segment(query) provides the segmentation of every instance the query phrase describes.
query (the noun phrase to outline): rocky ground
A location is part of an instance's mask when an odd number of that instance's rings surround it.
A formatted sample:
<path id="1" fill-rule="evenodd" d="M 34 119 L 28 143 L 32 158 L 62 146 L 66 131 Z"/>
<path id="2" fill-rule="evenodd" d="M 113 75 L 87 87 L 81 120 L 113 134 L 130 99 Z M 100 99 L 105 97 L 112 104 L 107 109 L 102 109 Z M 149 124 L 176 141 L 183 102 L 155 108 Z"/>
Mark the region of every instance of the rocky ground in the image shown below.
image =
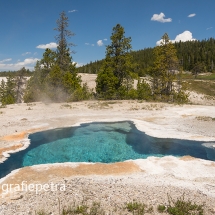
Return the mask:
<path id="1" fill-rule="evenodd" d="M 189 157 L 181 159 L 172 157 L 156 158 L 152 157 L 144 160 L 139 160 L 108 165 L 104 164 L 63 164 L 43 165 L 21 169 L 10 174 L 6 177 L 0 180 L 0 215 L 21 214 L 35 214 L 35 210 L 46 209 L 49 214 L 58 214 L 59 207 L 67 206 L 71 204 L 83 204 L 83 201 L 89 204 L 95 201 L 101 203 L 101 206 L 107 210 L 107 214 L 128 214 L 124 210 L 125 202 L 130 202 L 136 200 L 155 207 L 160 203 L 167 204 L 168 202 L 167 194 L 171 195 L 174 200 L 184 194 L 185 198 L 200 204 L 205 204 L 205 214 L 215 214 L 215 163 L 211 161 L 206 161 Z M 84 122 L 99 121 L 111 121 L 132 120 L 140 131 L 141 130 L 152 136 L 159 137 L 165 137 L 194 140 L 211 141 L 215 141 L 215 106 L 193 105 L 178 105 L 158 103 L 149 103 L 137 101 L 83 101 L 85 102 L 63 103 L 54 104 L 44 103 L 39 103 L 12 105 L 0 109 L 0 154 L 2 162 L 8 155 L 7 151 L 15 151 L 27 147 L 28 143 L 27 134 L 40 130 L 76 125 Z M 64 191 L 54 191 L 28 192 L 12 190 L 6 194 L 3 189 L 2 184 L 21 184 L 24 180 L 26 183 L 41 184 L 52 183 L 59 184 L 63 183 L 66 188 Z M 157 214 L 156 210 L 149 214 Z"/>
<path id="2" fill-rule="evenodd" d="M 159 214 L 156 207 L 160 204 L 168 205 L 168 194 L 175 200 L 182 197 L 184 195 L 184 200 L 189 200 L 198 204 L 204 204 L 205 214 L 211 215 L 215 213 L 214 203 L 215 199 L 199 191 L 198 188 L 194 189 L 189 189 L 183 186 L 173 186 L 163 182 L 169 177 L 163 177 L 157 180 L 154 177 L 153 181 L 150 176 L 142 175 L 144 181 L 140 180 L 141 175 L 130 175 L 128 176 L 119 177 L 113 176 L 102 177 L 90 176 L 74 177 L 71 179 L 63 179 L 57 182 L 60 183 L 65 183 L 67 188 L 65 192 L 60 191 L 50 192 L 41 192 L 36 195 L 35 192 L 29 192 L 25 194 L 19 200 L 3 201 L 0 207 L 0 212 L 2 215 L 25 214 L 34 214 L 35 210 L 39 211 L 44 210 L 49 214 L 58 214 L 59 208 L 61 208 L 76 205 L 91 205 L 95 202 L 99 202 L 101 204 L 101 208 L 105 209 L 106 214 L 132 214 L 125 210 L 126 203 L 138 201 L 137 202 L 146 204 L 148 206 L 153 206 L 153 212 L 147 213 L 148 214 Z"/>

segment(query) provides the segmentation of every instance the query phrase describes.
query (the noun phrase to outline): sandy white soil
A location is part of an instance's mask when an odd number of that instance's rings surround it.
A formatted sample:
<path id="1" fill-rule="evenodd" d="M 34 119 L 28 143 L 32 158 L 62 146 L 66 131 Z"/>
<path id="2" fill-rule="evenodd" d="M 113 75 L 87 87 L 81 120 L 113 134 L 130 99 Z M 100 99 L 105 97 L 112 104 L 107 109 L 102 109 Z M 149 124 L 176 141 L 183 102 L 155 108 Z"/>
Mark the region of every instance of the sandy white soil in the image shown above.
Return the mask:
<path id="1" fill-rule="evenodd" d="M 48 212 L 53 212 L 58 209 L 58 199 L 59 197 L 62 205 L 67 205 L 72 201 L 77 203 L 85 199 L 89 205 L 93 201 L 100 201 L 103 207 L 113 211 L 116 205 L 123 207 L 124 203 L 135 199 L 154 206 L 163 203 L 167 204 L 167 192 L 175 199 L 185 193 L 185 198 L 200 203 L 205 203 L 206 214 L 214 214 L 215 208 L 215 162 L 196 159 L 190 157 L 178 158 L 170 156 L 169 157 L 157 158 L 152 157 L 144 160 L 139 160 L 124 162 L 117 164 L 74 164 L 70 163 L 66 164 L 56 164 L 28 167 L 15 171 L 4 178 L 0 180 L 0 214 L 32 214 L 36 209 L 47 208 Z M 8 151 L 19 150 L 29 144 L 27 137 L 28 134 L 39 130 L 76 125 L 84 122 L 99 121 L 113 121 L 130 120 L 134 121 L 138 129 L 143 131 L 152 136 L 157 137 L 164 137 L 194 140 L 211 141 L 215 141 L 215 106 L 185 105 L 181 106 L 161 103 L 150 103 L 134 101 L 85 101 L 83 102 L 48 104 L 40 103 L 9 105 L 5 108 L 0 109 L 0 154 L 2 162 L 8 155 Z M 2 189 L 2 184 L 21 184 L 22 180 L 28 183 L 62 183 L 66 184 L 66 191 L 62 192 L 58 191 L 38 192 L 40 193 L 17 191 L 13 190 L 9 193 L 5 194 Z"/>

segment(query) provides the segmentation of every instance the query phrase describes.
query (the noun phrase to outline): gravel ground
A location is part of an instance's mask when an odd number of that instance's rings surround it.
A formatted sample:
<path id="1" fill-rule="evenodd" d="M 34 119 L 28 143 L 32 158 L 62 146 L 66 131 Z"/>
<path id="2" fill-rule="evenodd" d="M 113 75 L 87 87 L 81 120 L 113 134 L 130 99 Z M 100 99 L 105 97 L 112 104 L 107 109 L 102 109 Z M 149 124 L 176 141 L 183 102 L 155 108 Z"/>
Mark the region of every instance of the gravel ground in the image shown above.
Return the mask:
<path id="1" fill-rule="evenodd" d="M 184 194 L 186 199 L 190 199 L 194 202 L 201 204 L 205 203 L 205 214 L 215 214 L 215 163 L 197 159 L 188 158 L 183 160 L 166 157 L 162 159 L 153 158 L 134 162 L 141 170 L 135 173 L 133 172 L 122 174 L 115 176 L 110 171 L 108 175 L 90 174 L 67 176 L 57 175 L 61 167 L 52 174 L 47 174 L 47 170 L 40 166 L 37 167 L 47 180 L 42 182 L 37 177 L 39 173 L 32 174 L 32 181 L 34 178 L 34 183 L 50 183 L 52 179 L 57 183 L 66 183 L 66 191 L 44 192 L 37 194 L 35 192 L 13 193 L 10 198 L 0 197 L 0 215 L 20 214 L 35 214 L 35 210 L 44 209 L 51 214 L 58 214 L 59 204 L 59 198 L 61 207 L 70 205 L 74 203 L 78 204 L 84 201 L 89 204 L 95 201 L 101 202 L 101 206 L 107 209 L 107 214 L 124 214 L 128 214 L 124 210 L 125 202 L 130 202 L 134 200 L 140 201 L 155 207 L 161 203 L 168 204 L 167 192 L 174 200 Z M 91 121 L 111 121 L 132 120 L 136 124 L 137 128 L 152 136 L 194 140 L 215 141 L 215 106 L 185 105 L 181 106 L 169 104 L 155 103 L 149 103 L 134 101 L 107 101 L 103 102 L 93 101 L 79 102 L 59 104 L 47 104 L 39 103 L 11 105 L 1 109 L 0 132 L 0 159 L 3 160 L 8 154 L 4 151 L 19 150 L 21 146 L 26 147 L 29 143 L 27 135 L 38 130 L 43 130 L 60 127 L 64 127 Z M 8 179 L 16 181 L 19 175 L 10 174 L 7 178 L 0 179 L 1 186 Z M 24 172 L 17 171 L 17 174 L 23 175 Z M 150 214 L 156 214 L 156 212 Z"/>
<path id="2" fill-rule="evenodd" d="M 127 212 L 125 208 L 126 203 L 137 201 L 153 207 L 154 211 L 147 214 L 161 214 L 157 212 L 157 206 L 160 204 L 168 205 L 168 194 L 175 200 L 182 197 L 184 195 L 185 200 L 189 200 L 198 204 L 204 204 L 204 214 L 211 215 L 215 213 L 215 197 L 208 196 L 197 189 L 188 189 L 183 186 L 173 186 L 163 183 L 166 177 L 151 181 L 150 176 L 146 176 L 148 180 L 137 180 L 137 175 L 131 175 L 126 177 L 107 177 L 99 178 L 90 176 L 86 177 L 75 177 L 71 179 L 58 181 L 59 184 L 66 184 L 66 192 L 59 191 L 57 192 L 42 192 L 36 195 L 34 192 L 26 192 L 21 199 L 10 202 L 4 202 L 0 207 L 0 214 L 2 215 L 27 214 L 34 214 L 35 210 L 39 211 L 44 209 L 49 214 L 58 214 L 59 208 L 67 207 L 73 205 L 81 205 L 85 204 L 89 206 L 93 204 L 93 202 L 98 202 L 101 204 L 101 208 L 105 208 L 106 214 L 132 214 Z"/>

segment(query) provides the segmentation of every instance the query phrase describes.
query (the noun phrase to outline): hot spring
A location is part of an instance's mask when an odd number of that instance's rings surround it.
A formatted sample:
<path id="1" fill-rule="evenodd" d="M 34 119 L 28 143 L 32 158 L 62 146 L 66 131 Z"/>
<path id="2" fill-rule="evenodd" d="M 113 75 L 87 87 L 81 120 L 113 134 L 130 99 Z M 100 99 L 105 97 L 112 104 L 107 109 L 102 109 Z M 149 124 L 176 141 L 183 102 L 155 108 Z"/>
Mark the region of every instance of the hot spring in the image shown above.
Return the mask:
<path id="1" fill-rule="evenodd" d="M 188 155 L 198 158 L 215 161 L 215 143 L 209 142 L 172 139 L 155 138 L 147 135 L 136 128 L 133 122 L 127 121 L 121 122 L 112 122 L 108 123 L 104 122 L 86 123 L 79 126 L 65 128 L 61 128 L 34 133 L 29 135 L 30 143 L 29 147 L 22 151 L 10 155 L 10 156 L 5 162 L 0 164 L 0 178 L 4 177 L 11 172 L 11 171 L 22 167 L 40 164 L 72 162 L 92 162 L 111 163 L 133 159 L 144 159 L 150 156 L 160 157 L 170 155 L 176 156 L 178 157 Z"/>

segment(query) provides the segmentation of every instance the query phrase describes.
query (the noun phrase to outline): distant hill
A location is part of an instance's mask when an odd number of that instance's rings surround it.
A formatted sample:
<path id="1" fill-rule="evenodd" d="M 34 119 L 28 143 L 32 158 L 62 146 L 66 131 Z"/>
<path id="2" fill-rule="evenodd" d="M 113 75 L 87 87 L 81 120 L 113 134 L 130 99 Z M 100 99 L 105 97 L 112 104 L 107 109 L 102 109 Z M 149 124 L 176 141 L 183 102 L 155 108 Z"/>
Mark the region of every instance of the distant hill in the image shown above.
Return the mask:
<path id="1" fill-rule="evenodd" d="M 199 62 L 203 63 L 205 68 L 205 72 L 214 72 L 215 70 L 215 38 L 211 38 L 207 40 L 198 41 L 198 40 L 194 41 L 180 42 L 174 44 L 177 51 L 177 55 L 179 60 L 179 62 L 182 66 L 184 71 L 191 71 L 196 63 Z M 135 62 L 139 65 L 137 69 L 137 73 L 141 76 L 147 74 L 150 67 L 153 63 L 154 58 L 153 53 L 153 49 L 155 48 L 146 48 L 146 49 L 135 51 L 132 52 L 133 58 Z M 102 64 L 103 60 L 99 60 L 101 61 L 90 62 L 90 63 L 78 68 L 78 72 L 81 73 L 89 73 L 96 74 L 99 70 Z"/>
<path id="2" fill-rule="evenodd" d="M 7 77 L 9 73 L 9 72 L 13 74 L 15 77 L 18 73 L 18 71 L 0 71 L 0 77 Z M 33 72 L 31 72 L 31 71 L 27 69 L 28 70 L 24 70 L 26 71 L 22 74 L 27 77 L 28 77 L 32 76 Z"/>

